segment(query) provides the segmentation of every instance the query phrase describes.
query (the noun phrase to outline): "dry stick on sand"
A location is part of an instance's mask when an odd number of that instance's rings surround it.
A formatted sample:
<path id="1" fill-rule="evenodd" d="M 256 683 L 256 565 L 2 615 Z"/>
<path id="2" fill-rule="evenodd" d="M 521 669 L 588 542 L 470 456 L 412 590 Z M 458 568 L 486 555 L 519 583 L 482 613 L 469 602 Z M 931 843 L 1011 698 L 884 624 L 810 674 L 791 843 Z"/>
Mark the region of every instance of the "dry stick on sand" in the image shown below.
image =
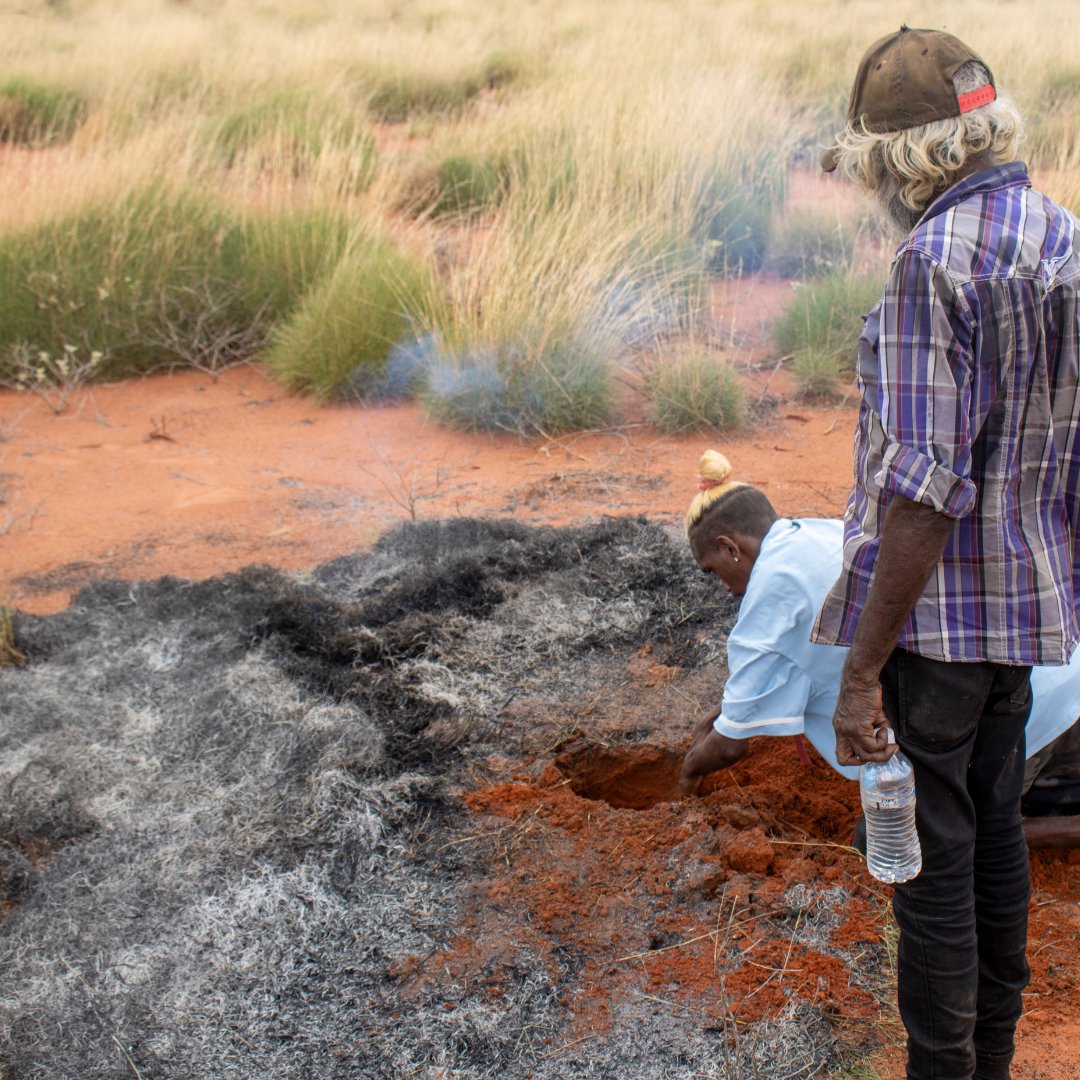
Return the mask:
<path id="1" fill-rule="evenodd" d="M 126 1050 L 114 1034 L 111 1037 L 123 1054 L 138 1080 L 142 1080 L 142 1075 Z"/>
<path id="2" fill-rule="evenodd" d="M 0 667 L 11 667 L 20 666 L 26 662 L 27 656 L 16 646 L 13 623 L 13 609 L 5 605 L 0 605 Z"/>
<path id="3" fill-rule="evenodd" d="M 536 1061 L 542 1061 L 554 1056 L 583 1042 L 600 1037 L 600 1033 L 591 1033 L 578 1038 L 540 1056 Z"/>
<path id="4" fill-rule="evenodd" d="M 807 847 L 821 847 L 832 848 L 858 855 L 862 858 L 862 853 L 858 851 L 855 847 L 828 841 L 810 841 L 788 840 L 773 839 L 769 838 L 768 843 L 776 845 L 785 845 Z"/>
<path id="5" fill-rule="evenodd" d="M 712 930 L 690 939 L 657 949 L 647 950 L 617 958 L 613 963 L 621 963 L 627 961 L 661 954 L 672 950 L 686 947 L 700 941 L 716 937 L 718 930 Z M 735 927 L 748 924 L 761 919 L 784 913 L 784 909 L 775 909 L 770 911 L 751 916 L 734 924 Z"/>

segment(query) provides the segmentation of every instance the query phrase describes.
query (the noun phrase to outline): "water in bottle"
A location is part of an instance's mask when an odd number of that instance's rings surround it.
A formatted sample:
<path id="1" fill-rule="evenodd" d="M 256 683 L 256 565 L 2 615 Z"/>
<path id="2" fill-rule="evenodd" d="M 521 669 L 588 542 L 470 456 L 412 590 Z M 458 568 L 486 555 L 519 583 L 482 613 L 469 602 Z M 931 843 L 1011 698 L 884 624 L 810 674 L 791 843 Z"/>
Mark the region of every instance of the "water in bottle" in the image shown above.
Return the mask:
<path id="1" fill-rule="evenodd" d="M 915 786 L 911 763 L 902 752 L 898 752 L 885 763 L 866 762 L 860 769 L 861 799 L 866 821 L 867 839 L 867 862 L 869 873 L 884 883 L 900 883 L 914 878 L 921 870 L 922 862 L 921 850 L 915 824 Z"/>

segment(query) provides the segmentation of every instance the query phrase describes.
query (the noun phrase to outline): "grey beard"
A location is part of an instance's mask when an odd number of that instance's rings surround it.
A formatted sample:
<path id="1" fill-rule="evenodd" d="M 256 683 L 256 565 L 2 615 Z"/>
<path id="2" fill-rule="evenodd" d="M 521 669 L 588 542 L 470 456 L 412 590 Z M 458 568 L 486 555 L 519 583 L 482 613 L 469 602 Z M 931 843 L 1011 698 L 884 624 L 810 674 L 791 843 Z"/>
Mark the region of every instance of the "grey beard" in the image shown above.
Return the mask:
<path id="1" fill-rule="evenodd" d="M 924 210 L 913 210 L 902 201 L 898 193 L 894 190 L 879 189 L 876 195 L 876 202 L 890 229 L 896 233 L 901 238 L 908 236 L 922 216 Z"/>

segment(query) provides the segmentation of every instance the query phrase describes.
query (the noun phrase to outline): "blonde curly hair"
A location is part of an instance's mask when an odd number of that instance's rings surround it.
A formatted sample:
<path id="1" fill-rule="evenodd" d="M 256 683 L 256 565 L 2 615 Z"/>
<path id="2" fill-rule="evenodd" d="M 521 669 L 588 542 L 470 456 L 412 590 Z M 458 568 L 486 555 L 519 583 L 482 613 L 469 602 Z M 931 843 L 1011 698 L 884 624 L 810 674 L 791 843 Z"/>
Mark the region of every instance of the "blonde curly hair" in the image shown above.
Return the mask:
<path id="1" fill-rule="evenodd" d="M 938 194 L 946 190 L 973 155 L 989 150 L 999 163 L 1015 160 L 1024 134 L 1023 122 L 1013 103 L 999 94 L 996 100 L 960 116 L 894 132 L 869 132 L 861 120 L 849 124 L 837 135 L 836 170 L 879 198 L 884 204 L 896 201 L 919 216 Z M 952 79 L 958 95 L 982 87 L 990 80 L 985 66 L 973 61 L 960 68 Z"/>

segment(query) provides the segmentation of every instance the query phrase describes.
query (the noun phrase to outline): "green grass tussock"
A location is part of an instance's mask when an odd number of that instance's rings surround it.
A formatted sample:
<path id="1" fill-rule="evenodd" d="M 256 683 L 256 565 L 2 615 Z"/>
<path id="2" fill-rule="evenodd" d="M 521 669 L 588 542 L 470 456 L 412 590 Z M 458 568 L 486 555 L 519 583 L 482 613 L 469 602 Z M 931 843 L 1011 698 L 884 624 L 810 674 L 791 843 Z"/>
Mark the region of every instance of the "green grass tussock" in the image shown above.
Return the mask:
<path id="1" fill-rule="evenodd" d="M 202 361 L 196 323 L 216 341 L 227 327 L 243 322 L 234 288 L 222 271 L 222 246 L 231 224 L 228 215 L 210 200 L 184 190 L 154 185 L 121 198 L 115 198 L 29 229 L 0 236 L 0 374 L 11 377 L 12 349 L 23 347 L 60 357 L 72 349 L 105 355 L 99 373 L 105 377 L 117 377 L 181 363 Z"/>
<path id="2" fill-rule="evenodd" d="M 812 213 L 802 213 L 785 218 L 774 230 L 765 261 L 765 268 L 783 277 L 794 278 L 816 277 L 826 274 L 842 272 L 850 266 L 855 243 L 855 232 L 849 221 Z"/>
<path id="3" fill-rule="evenodd" d="M 348 249 L 329 275 L 307 292 L 290 317 L 274 329 L 264 360 L 275 376 L 292 389 L 311 392 L 323 400 L 335 397 L 378 397 L 381 392 L 388 354 L 394 343 L 409 333 L 422 303 L 430 299 L 432 287 L 422 266 L 380 238 L 364 234 L 353 238 Z"/>
<path id="4" fill-rule="evenodd" d="M 193 365 L 212 371 L 255 354 L 271 325 L 290 316 L 303 296 L 332 271 L 347 249 L 351 226 L 341 214 L 324 210 L 236 217 L 215 201 L 184 189 L 158 184 L 122 196 L 116 195 L 58 220 L 0 236 L 0 379 L 11 385 L 64 382 L 64 364 L 83 372 L 94 356 L 94 377 L 117 378 L 165 367 Z"/>
<path id="5" fill-rule="evenodd" d="M 500 158 L 477 158 L 461 154 L 445 158 L 438 166 L 434 196 L 428 210 L 435 217 L 470 217 L 495 207 L 503 200 L 510 183 L 510 166 Z"/>
<path id="6" fill-rule="evenodd" d="M 512 170 L 508 160 L 502 157 L 454 153 L 443 158 L 437 164 L 429 160 L 416 161 L 397 175 L 392 201 L 395 207 L 412 216 L 464 220 L 475 217 L 499 206 L 507 195 L 512 183 Z"/>
<path id="7" fill-rule="evenodd" d="M 374 142 L 363 118 L 329 101 L 319 99 L 309 92 L 292 90 L 265 96 L 210 123 L 208 129 L 209 159 L 220 167 L 233 168 L 244 165 L 297 177 L 309 176 L 317 171 L 320 161 L 329 155 L 345 156 L 348 162 L 339 190 L 353 192 L 365 189 L 374 175 L 376 160 Z"/>
<path id="8" fill-rule="evenodd" d="M 0 142 L 33 147 L 52 145 L 69 141 L 86 118 L 88 107 L 86 99 L 75 90 L 61 86 L 21 79 L 10 79 L 0 84 Z"/>
<path id="9" fill-rule="evenodd" d="M 249 215 L 230 229 L 223 245 L 224 270 L 235 283 L 243 309 L 252 313 L 258 312 L 271 323 L 277 323 L 291 315 L 303 296 L 333 270 L 348 248 L 349 239 L 355 228 L 341 211 L 318 208 L 309 210 Z"/>
<path id="10" fill-rule="evenodd" d="M 723 431 L 740 426 L 746 418 L 746 402 L 743 387 L 727 361 L 701 345 L 688 342 L 668 355 L 661 354 L 659 362 L 646 379 L 646 389 L 655 423 L 666 433 L 712 430 Z"/>
<path id="11" fill-rule="evenodd" d="M 423 117 L 446 118 L 457 116 L 484 91 L 499 91 L 518 80 L 527 66 L 526 58 L 511 51 L 499 51 L 490 54 L 474 66 L 456 70 L 433 70 L 416 67 L 411 70 L 402 67 L 361 75 L 361 81 L 368 86 L 367 109 L 372 119 L 386 123 L 401 123 Z"/>
<path id="12" fill-rule="evenodd" d="M 422 398 L 429 414 L 444 424 L 470 431 L 507 431 L 522 434 L 554 434 L 597 427 L 609 421 L 613 412 L 613 381 L 610 363 L 596 341 L 570 331 L 551 340 L 549 330 L 525 329 L 516 340 L 497 347 L 474 346 L 471 351 L 442 353 L 429 367 Z"/>
<path id="13" fill-rule="evenodd" d="M 794 356 L 794 374 L 801 393 L 809 397 L 828 397 L 835 393 L 840 374 L 853 372 L 857 357 L 858 341 L 863 325 L 862 317 L 879 298 L 882 281 L 875 277 L 864 277 L 849 273 L 827 275 L 799 289 L 795 300 L 774 327 L 774 340 L 781 354 Z"/>

